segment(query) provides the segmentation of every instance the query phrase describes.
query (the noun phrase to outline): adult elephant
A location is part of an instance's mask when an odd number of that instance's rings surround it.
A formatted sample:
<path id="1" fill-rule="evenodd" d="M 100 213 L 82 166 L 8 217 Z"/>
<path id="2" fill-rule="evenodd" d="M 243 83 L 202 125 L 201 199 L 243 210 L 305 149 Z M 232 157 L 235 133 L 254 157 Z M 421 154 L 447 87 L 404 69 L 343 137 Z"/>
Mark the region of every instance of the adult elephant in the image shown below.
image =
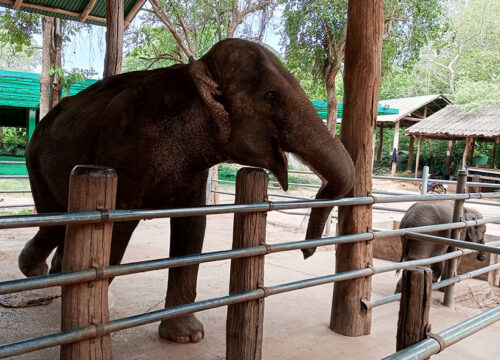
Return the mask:
<path id="1" fill-rule="evenodd" d="M 434 225 L 452 222 L 453 217 L 454 201 L 431 201 L 415 203 L 408 209 L 400 223 L 400 229 L 422 226 Z M 402 248 L 402 254 L 401 261 L 405 261 L 421 259 L 440 255 L 446 253 L 449 246 L 435 243 L 412 239 L 407 236 L 401 236 Z M 484 236 L 486 229 L 486 225 L 479 225 L 462 229 L 460 235 L 461 240 L 484 244 Z M 474 209 L 464 207 L 460 218 L 466 220 L 473 220 L 482 219 L 482 215 Z M 444 267 L 444 262 L 439 262 L 430 265 L 433 272 L 433 282 L 437 281 L 443 273 Z M 443 230 L 439 231 L 431 232 L 428 234 L 443 237 L 449 237 L 449 230 Z M 480 261 L 484 261 L 486 256 L 484 252 L 479 252 L 476 258 Z M 395 292 L 401 292 L 401 278 L 397 285 Z"/>
<path id="2" fill-rule="evenodd" d="M 69 174 L 76 164 L 93 164 L 113 167 L 118 174 L 117 208 L 169 208 L 205 205 L 205 191 L 208 169 L 221 161 L 230 160 L 247 165 L 267 168 L 275 174 L 284 190 L 288 189 L 286 152 L 294 152 L 324 180 L 316 198 L 340 198 L 351 189 L 354 177 L 353 162 L 341 142 L 330 135 L 295 77 L 286 70 L 272 53 L 258 44 L 238 39 L 228 39 L 218 43 L 202 58 L 188 65 L 177 65 L 167 68 L 121 74 L 100 81 L 75 96 L 64 99 L 44 117 L 34 132 L 27 154 L 27 162 L 32 190 L 37 210 L 42 213 L 66 211 L 67 207 Z M 19 267 L 26 276 L 42 275 L 48 272 L 46 260 L 53 249 L 58 247 L 49 272 L 59 272 L 61 268 L 65 227 L 41 227 L 36 236 L 27 243 L 19 257 Z M 171 219 L 170 257 L 201 252 L 205 228 L 205 216 Z M 165 307 L 195 301 L 198 265 L 170 269 Z M 162 322 L 159 327 L 160 337 L 179 342 L 199 341 L 204 335 L 203 326 L 193 314 Z M 110 264 L 120 263 L 130 237 L 138 222 L 118 222 L 114 226 Z M 305 238 L 319 238 L 330 209 L 313 209 Z M 312 255 L 314 248 L 304 251 L 304 257 Z"/>

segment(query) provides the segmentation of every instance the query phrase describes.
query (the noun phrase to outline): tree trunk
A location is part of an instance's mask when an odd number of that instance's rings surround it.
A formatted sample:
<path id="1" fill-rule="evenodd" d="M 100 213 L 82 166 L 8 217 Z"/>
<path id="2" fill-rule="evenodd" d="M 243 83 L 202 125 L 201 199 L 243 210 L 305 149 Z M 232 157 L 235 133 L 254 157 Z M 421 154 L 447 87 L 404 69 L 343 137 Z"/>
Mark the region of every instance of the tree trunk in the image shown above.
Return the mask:
<path id="1" fill-rule="evenodd" d="M 49 73 L 51 66 L 51 54 L 50 49 L 52 41 L 52 37 L 54 25 L 54 18 L 46 16 L 42 16 L 42 21 L 43 42 L 42 59 L 42 70 L 40 76 L 40 120 L 47 114 L 50 109 L 50 85 L 51 81 Z"/>
<path id="2" fill-rule="evenodd" d="M 332 134 L 335 138 L 336 134 L 337 113 L 338 107 L 338 102 L 336 94 L 336 86 L 335 79 L 340 67 L 337 59 L 332 59 L 334 60 L 328 61 L 325 71 L 325 83 L 327 94 L 327 125 L 328 129 Z"/>
<path id="3" fill-rule="evenodd" d="M 56 69 L 62 69 L 62 43 L 63 39 L 62 32 L 62 23 L 60 18 L 54 18 L 53 25 L 51 46 L 50 47 L 50 64 L 51 68 Z M 61 100 L 62 96 L 62 80 L 57 72 L 50 77 L 50 81 L 51 87 L 50 86 L 49 105 L 49 110 L 53 108 Z"/>
<path id="4" fill-rule="evenodd" d="M 356 181 L 352 190 L 347 197 L 368 196 L 372 190 L 372 135 L 376 124 L 381 70 L 381 56 L 383 32 L 383 0 L 349 0 L 347 32 L 345 55 L 345 86 L 343 116 L 341 139 L 354 162 L 356 171 Z M 361 299 L 371 299 L 371 277 L 364 277 L 335 283 L 334 288 L 330 328 L 336 332 L 349 336 L 369 335 L 371 326 L 371 310 L 364 310 L 361 305 Z M 372 265 L 372 243 L 368 241 L 359 243 L 339 245 L 336 252 L 336 273 L 363 268 Z M 363 233 L 372 228 L 372 218 L 371 205 L 359 205 L 339 207 L 339 227 L 341 235 Z"/>
<path id="5" fill-rule="evenodd" d="M 107 0 L 107 18 L 106 49 L 104 71 L 103 77 L 105 78 L 111 76 L 121 73 L 122 66 L 123 48 L 124 18 L 124 4 L 123 0 Z"/>

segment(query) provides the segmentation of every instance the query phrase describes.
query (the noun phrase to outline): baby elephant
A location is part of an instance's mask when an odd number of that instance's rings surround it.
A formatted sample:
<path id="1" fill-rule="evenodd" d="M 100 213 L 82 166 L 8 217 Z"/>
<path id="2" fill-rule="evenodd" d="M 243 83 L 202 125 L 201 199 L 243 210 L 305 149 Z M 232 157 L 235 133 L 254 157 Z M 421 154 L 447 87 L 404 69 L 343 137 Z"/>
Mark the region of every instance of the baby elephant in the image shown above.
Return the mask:
<path id="1" fill-rule="evenodd" d="M 407 211 L 400 224 L 400 229 L 439 224 L 452 222 L 454 201 L 433 201 L 431 202 L 421 202 L 413 204 Z M 440 255 L 447 252 L 448 246 L 409 238 L 406 236 L 402 236 L 402 254 L 401 261 L 415 260 Z M 480 225 L 462 229 L 460 239 L 476 243 L 484 243 L 484 236 L 486 229 L 486 225 Z M 466 220 L 474 220 L 482 218 L 481 214 L 476 210 L 464 207 L 461 219 Z M 439 262 L 431 265 L 433 273 L 433 282 L 437 281 L 443 273 L 444 266 L 444 262 Z M 443 230 L 428 233 L 428 234 L 444 237 L 449 237 L 449 230 Z M 480 261 L 484 261 L 486 256 L 484 252 L 479 252 L 476 258 Z M 396 287 L 396 293 L 401 292 L 401 278 Z"/>

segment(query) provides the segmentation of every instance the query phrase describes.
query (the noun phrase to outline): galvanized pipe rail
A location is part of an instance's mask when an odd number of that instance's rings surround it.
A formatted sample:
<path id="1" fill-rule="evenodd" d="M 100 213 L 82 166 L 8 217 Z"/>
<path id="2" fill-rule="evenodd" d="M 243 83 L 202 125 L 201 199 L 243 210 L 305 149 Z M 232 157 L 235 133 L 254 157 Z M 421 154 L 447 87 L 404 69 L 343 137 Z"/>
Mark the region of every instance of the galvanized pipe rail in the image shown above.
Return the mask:
<path id="1" fill-rule="evenodd" d="M 500 268 L 500 262 L 498 263 L 492 264 L 472 271 L 455 276 L 451 278 L 433 283 L 432 288 L 434 290 L 436 290 L 458 282 L 478 276 Z M 394 294 L 374 300 L 364 300 L 363 303 L 364 308 L 370 309 L 387 304 L 397 301 L 401 300 L 401 293 Z M 458 257 L 472 253 L 477 252 L 477 250 L 467 249 L 458 249 L 457 251 L 451 252 L 446 254 L 452 254 Z M 500 246 L 500 241 L 494 241 L 496 242 L 487 243 L 491 246 Z"/>
<path id="2" fill-rule="evenodd" d="M 318 277 L 301 280 L 258 289 L 238 294 L 215 298 L 193 303 L 136 315 L 111 321 L 100 325 L 99 335 L 106 334 L 171 318 L 217 307 L 224 306 L 250 300 L 264 298 L 269 296 L 320 285 L 363 277 L 381 273 L 404 269 L 418 265 L 425 265 L 435 262 L 449 259 L 457 256 L 456 254 L 449 253 L 430 258 L 410 261 L 376 267 L 371 267 Z M 89 326 L 84 328 L 77 329 L 0 346 L 0 358 L 17 355 L 50 347 L 93 338 L 97 336 L 97 326 Z M 281 251 L 302 248 L 296 243 L 304 243 L 308 241 L 302 241 L 293 243 L 277 244 L 282 246 Z M 252 255 L 263 254 L 260 246 L 252 249 Z M 118 265 L 104 269 L 105 278 L 111 273 L 107 269 L 121 267 L 125 265 Z M 141 269 L 135 269 L 131 273 L 147 271 L 146 266 Z M 240 257 L 247 256 L 241 249 Z M 54 276 L 65 274 L 47 275 L 47 277 Z M 178 261 L 176 266 L 184 265 Z M 95 279 L 85 279 L 90 282 Z M 189 264 L 198 263 L 196 260 Z M 367 236 L 371 234 L 358 234 Z M 234 250 L 220 253 L 228 253 Z M 167 262 L 169 259 L 162 260 Z M 161 269 L 165 267 L 157 267 Z"/>
<path id="3" fill-rule="evenodd" d="M 398 352 L 394 354 L 384 358 L 384 360 L 420 360 L 429 358 L 429 357 L 442 351 L 448 347 L 469 336 L 500 320 L 500 305 L 449 328 L 437 334 L 442 343 L 441 345 L 435 337 L 430 337 Z"/>
<path id="4" fill-rule="evenodd" d="M 54 286 L 73 284 L 84 281 L 92 281 L 98 278 L 108 278 L 148 271 L 158 270 L 181 266 L 198 264 L 207 262 L 252 256 L 323 246 L 372 240 L 378 238 L 390 237 L 396 235 L 403 235 L 408 232 L 414 233 L 435 231 L 476 226 L 478 221 L 489 222 L 493 220 L 500 220 L 500 216 L 484 219 L 453 223 L 392 230 L 387 231 L 330 237 L 312 240 L 305 240 L 275 244 L 269 244 L 252 248 L 220 251 L 179 257 L 153 260 L 117 265 L 105 267 L 99 271 L 99 276 L 94 268 L 77 272 L 53 274 L 8 281 L 0 283 L 0 294 L 30 290 Z M 441 254 L 436 261 L 440 261 L 463 255 L 462 249 L 458 253 Z M 393 270 L 399 269 L 391 265 Z M 429 264 L 425 262 L 417 265 Z"/>
<path id="5" fill-rule="evenodd" d="M 240 205 L 217 205 L 189 208 L 154 210 L 116 210 L 103 212 L 97 211 L 70 213 L 41 214 L 17 216 L 5 216 L 0 219 L 0 229 L 23 227 L 48 226 L 82 223 L 96 223 L 108 221 L 120 221 L 143 220 L 159 218 L 193 216 L 236 213 L 268 211 L 335 206 L 364 205 L 416 201 L 450 200 L 465 199 L 500 198 L 500 193 L 465 193 L 463 194 L 408 195 L 402 196 L 371 196 L 352 198 L 345 198 L 337 200 L 312 200 L 300 201 L 268 202 Z"/>

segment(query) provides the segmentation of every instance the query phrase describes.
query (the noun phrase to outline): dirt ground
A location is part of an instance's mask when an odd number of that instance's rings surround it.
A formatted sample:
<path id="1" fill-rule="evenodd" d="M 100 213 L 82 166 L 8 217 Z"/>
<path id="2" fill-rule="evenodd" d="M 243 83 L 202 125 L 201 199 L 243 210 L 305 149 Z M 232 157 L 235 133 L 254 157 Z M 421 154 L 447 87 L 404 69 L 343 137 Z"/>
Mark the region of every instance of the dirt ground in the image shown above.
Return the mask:
<path id="1" fill-rule="evenodd" d="M 399 303 L 393 303 L 373 309 L 372 334 L 361 337 L 346 337 L 332 332 L 328 329 L 333 284 L 329 284 L 269 297 L 265 301 L 263 359 L 379 359 L 394 352 L 397 320 Z M 157 323 L 143 326 L 112 334 L 113 354 L 115 359 L 225 359 L 225 336 L 226 306 L 197 313 L 205 326 L 205 338 L 200 343 L 183 345 L 160 340 L 157 333 Z M 58 295 L 58 287 L 32 293 L 0 298 L 0 340 L 1 344 L 57 332 L 60 325 L 60 298 L 45 305 L 14 308 L 5 306 L 23 305 L 29 299 Z M 114 319 L 163 308 L 168 270 L 126 276 L 115 279 L 110 288 L 110 317 Z M 435 292 L 430 317 L 433 332 L 441 331 L 500 303 L 497 288 L 491 288 L 485 281 L 469 280 L 456 285 L 456 303 L 451 309 L 441 305 L 442 292 Z M 300 251 L 272 254 L 266 257 L 265 284 L 269 286 L 333 273 L 335 268 L 334 247 L 319 248 L 314 257 L 304 260 Z M 168 256 L 169 220 L 142 221 L 134 233 L 123 262 L 140 261 Z M 438 359 L 495 359 L 499 353 L 498 337 L 500 322 L 432 357 Z M 9 230 L 0 230 L 0 282 L 23 277 L 16 265 L 18 255 L 23 246 L 37 231 L 33 228 Z M 274 212 L 268 213 L 267 241 L 271 243 L 302 240 L 305 232 L 304 210 L 297 210 L 292 214 Z M 198 300 L 227 295 L 228 289 L 230 261 L 221 261 L 201 265 L 198 283 Z M 229 215 L 208 216 L 207 231 L 203 252 L 229 249 L 231 245 L 233 216 Z M 372 300 L 392 294 L 398 279 L 393 272 L 373 276 Z M 419 191 L 416 185 L 375 180 L 374 189 L 386 191 Z M 59 351 L 57 347 L 15 357 L 15 359 L 56 359 Z M 373 210 L 373 223 L 402 219 L 403 213 Z M 470 205 L 482 212 L 485 217 L 500 214 L 498 206 Z M 27 196 L 3 196 L 4 200 L 0 205 L 32 202 Z M 315 195 L 315 189 L 290 191 L 293 196 L 309 197 Z M 500 235 L 500 225 L 488 225 L 488 233 Z M 221 203 L 232 203 L 231 196 L 221 195 Z M 404 210 L 409 204 L 390 204 Z M 389 264 L 386 260 L 375 260 L 375 265 Z M 284 199 L 270 198 L 275 202 Z M 222 191 L 232 191 L 226 187 Z"/>

